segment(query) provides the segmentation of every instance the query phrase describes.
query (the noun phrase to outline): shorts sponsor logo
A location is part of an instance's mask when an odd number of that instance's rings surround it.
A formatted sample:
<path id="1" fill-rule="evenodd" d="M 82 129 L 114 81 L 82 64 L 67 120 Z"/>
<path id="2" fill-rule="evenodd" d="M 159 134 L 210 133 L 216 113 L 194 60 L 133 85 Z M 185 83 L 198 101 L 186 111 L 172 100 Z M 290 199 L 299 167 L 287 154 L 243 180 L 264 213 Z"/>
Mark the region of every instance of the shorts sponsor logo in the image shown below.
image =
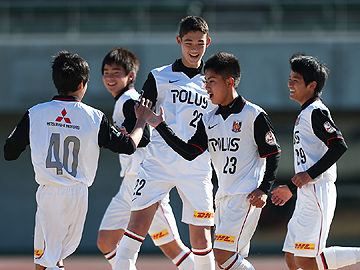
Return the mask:
<path id="1" fill-rule="evenodd" d="M 36 259 L 40 259 L 43 255 L 43 250 L 38 249 L 34 249 L 34 258 Z"/>
<path id="2" fill-rule="evenodd" d="M 164 230 L 154 234 L 150 235 L 153 241 L 154 240 L 158 240 L 168 235 L 169 235 L 169 233 L 167 229 Z"/>
<path id="3" fill-rule="evenodd" d="M 202 212 L 194 211 L 194 218 L 205 219 L 213 219 L 214 217 L 214 212 Z"/>
<path id="4" fill-rule="evenodd" d="M 315 250 L 315 244 L 305 243 L 295 243 L 295 249 L 298 250 Z"/>
<path id="5" fill-rule="evenodd" d="M 224 242 L 232 244 L 234 244 L 235 240 L 235 236 L 231 236 L 219 234 L 217 234 L 215 238 L 215 241 Z"/>

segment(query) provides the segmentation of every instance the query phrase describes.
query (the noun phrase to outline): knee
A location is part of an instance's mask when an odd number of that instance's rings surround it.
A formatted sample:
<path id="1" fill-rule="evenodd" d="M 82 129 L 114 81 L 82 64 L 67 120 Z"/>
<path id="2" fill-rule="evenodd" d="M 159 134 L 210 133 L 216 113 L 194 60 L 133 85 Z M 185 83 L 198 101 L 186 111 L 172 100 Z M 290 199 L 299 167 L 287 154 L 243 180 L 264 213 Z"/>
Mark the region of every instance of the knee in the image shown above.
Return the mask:
<path id="1" fill-rule="evenodd" d="M 294 270 L 298 269 L 298 268 L 295 263 L 295 259 L 293 254 L 291 253 L 286 252 L 285 255 L 285 260 L 287 265 L 290 270 Z"/>
<path id="2" fill-rule="evenodd" d="M 215 259 L 219 266 L 223 264 L 231 257 L 236 253 L 228 251 L 214 248 L 216 249 L 213 250 L 214 252 Z"/>
<path id="3" fill-rule="evenodd" d="M 316 263 L 316 259 L 315 258 L 303 257 L 295 257 L 295 263 L 297 267 L 302 269 L 305 270 L 317 270 L 318 268 Z"/>

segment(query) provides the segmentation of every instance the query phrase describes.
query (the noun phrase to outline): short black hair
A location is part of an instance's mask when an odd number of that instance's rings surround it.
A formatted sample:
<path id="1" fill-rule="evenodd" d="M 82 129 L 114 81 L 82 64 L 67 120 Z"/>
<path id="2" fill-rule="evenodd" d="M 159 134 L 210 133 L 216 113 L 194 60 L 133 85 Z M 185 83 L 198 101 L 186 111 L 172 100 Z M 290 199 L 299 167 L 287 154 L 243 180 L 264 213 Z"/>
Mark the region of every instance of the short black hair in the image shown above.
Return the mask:
<path id="1" fill-rule="evenodd" d="M 88 63 L 81 57 L 77 54 L 73 53 L 72 54 L 65 50 L 59 52 L 54 56 L 52 62 L 52 78 L 56 88 L 57 88 L 59 94 L 67 95 L 69 93 L 76 92 L 80 83 L 83 82 L 84 86 L 89 80 L 89 75 L 90 69 Z"/>
<path id="2" fill-rule="evenodd" d="M 209 69 L 221 76 L 224 81 L 231 77 L 234 79 L 234 87 L 236 90 L 238 86 L 241 78 L 241 70 L 239 62 L 237 58 L 232 54 L 225 52 L 220 51 L 220 52 L 214 54 L 205 62 L 204 69 L 205 71 Z"/>
<path id="3" fill-rule="evenodd" d="M 182 38 L 188 33 L 192 31 L 194 32 L 199 31 L 200 31 L 207 35 L 206 36 L 208 39 L 209 35 L 209 29 L 208 25 L 204 19 L 200 17 L 196 16 L 188 16 L 184 18 L 180 21 L 179 35 L 181 39 Z"/>
<path id="4" fill-rule="evenodd" d="M 134 53 L 129 50 L 122 47 L 117 47 L 108 52 L 108 53 L 103 60 L 101 70 L 103 76 L 104 72 L 104 67 L 107 63 L 109 65 L 114 64 L 122 66 L 124 69 L 127 76 L 132 70 L 134 73 L 134 77 L 131 82 L 131 83 L 135 83 L 137 74 L 139 70 L 139 66 L 140 66 L 138 59 Z"/>
<path id="5" fill-rule="evenodd" d="M 314 81 L 317 83 L 315 90 L 315 96 L 320 97 L 322 93 L 322 90 L 328 77 L 330 70 L 315 57 L 311 56 L 308 56 L 303 53 L 297 53 L 292 55 L 290 59 L 291 70 L 300 74 L 303 78 L 306 86 L 310 83 Z"/>

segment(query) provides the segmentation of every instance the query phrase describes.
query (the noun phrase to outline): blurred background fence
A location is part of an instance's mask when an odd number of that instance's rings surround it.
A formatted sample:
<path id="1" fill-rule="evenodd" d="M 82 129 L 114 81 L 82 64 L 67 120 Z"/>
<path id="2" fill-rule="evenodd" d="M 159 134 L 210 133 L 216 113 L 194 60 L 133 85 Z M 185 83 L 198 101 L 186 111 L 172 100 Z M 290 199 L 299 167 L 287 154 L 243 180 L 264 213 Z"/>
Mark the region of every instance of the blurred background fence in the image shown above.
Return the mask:
<path id="1" fill-rule="evenodd" d="M 209 24 L 212 41 L 205 55 L 205 59 L 219 50 L 235 54 L 241 62 L 242 77 L 238 91 L 247 99 L 262 106 L 269 114 L 277 132 L 282 149 L 282 156 L 276 185 L 286 183 L 293 176 L 292 137 L 293 124 L 300 108 L 298 103 L 290 100 L 287 82 L 290 70 L 288 60 L 293 53 L 300 52 L 316 56 L 329 67 L 331 71 L 323 92 L 324 101 L 330 108 L 336 123 L 343 132 L 349 149 L 338 163 L 338 204 L 328 244 L 359 245 L 360 235 L 359 195 L 360 153 L 360 89 L 359 79 L 360 45 L 360 0 L 297 0 L 224 0 L 184 1 L 159 0 L 105 1 L 82 0 L 74 1 L 33 1 L 0 1 L 0 7 L 0 138 L 3 143 L 27 109 L 37 103 L 50 100 L 56 92 L 51 80 L 50 56 L 63 49 L 78 53 L 90 63 L 90 83 L 83 102 L 103 110 L 110 119 L 114 101 L 103 85 L 100 71 L 102 59 L 108 51 L 117 46 L 122 46 L 134 51 L 141 63 L 136 85 L 138 91 L 152 68 L 171 63 L 182 54 L 175 40 L 180 19 L 188 15 L 201 15 Z M 0 254 L 13 253 L 32 253 L 36 185 L 30 159 L 30 152 L 28 148 L 17 161 L 10 162 L 0 159 L 1 180 L 0 199 Z M 98 228 L 103 214 L 112 196 L 116 194 L 120 184 L 118 159 L 116 154 L 102 149 L 96 180 L 89 191 L 89 209 L 83 237 L 77 253 L 97 253 L 96 241 Z M 294 206 L 294 198 L 285 207 L 275 207 L 268 203 L 263 212 L 258 229 L 252 241 L 252 253 L 280 253 L 286 230 L 286 225 Z M 189 245 L 187 225 L 181 223 L 181 202 L 175 189 L 171 193 L 171 201 L 183 241 Z M 147 237 L 141 251 L 149 253 L 159 252 Z"/>

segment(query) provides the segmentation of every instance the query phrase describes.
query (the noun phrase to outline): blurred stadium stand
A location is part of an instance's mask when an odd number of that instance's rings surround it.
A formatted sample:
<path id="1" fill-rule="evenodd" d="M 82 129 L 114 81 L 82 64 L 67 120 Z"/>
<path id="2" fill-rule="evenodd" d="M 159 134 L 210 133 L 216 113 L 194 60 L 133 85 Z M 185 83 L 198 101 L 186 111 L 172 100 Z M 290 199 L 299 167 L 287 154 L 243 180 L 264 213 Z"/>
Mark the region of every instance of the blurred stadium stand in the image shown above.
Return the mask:
<path id="1" fill-rule="evenodd" d="M 83 102 L 102 109 L 110 119 L 114 101 L 103 86 L 100 70 L 102 59 L 107 52 L 116 46 L 124 46 L 137 54 L 141 64 L 135 88 L 140 89 L 149 71 L 155 67 L 171 63 L 181 52 L 175 40 L 180 19 L 188 15 L 200 15 L 209 23 L 212 42 L 204 58 L 220 50 L 235 54 L 241 62 L 242 76 L 239 91 L 247 99 L 262 106 L 270 114 L 283 149 L 278 176 L 278 184 L 287 182 L 293 175 L 292 138 L 292 126 L 300 108 L 297 102 L 289 101 L 287 85 L 289 70 L 288 60 L 292 54 L 299 51 L 318 56 L 331 70 L 323 95 L 325 102 L 330 108 L 336 123 L 344 133 L 349 149 L 338 163 L 338 205 L 329 239 L 329 244 L 359 245 L 360 235 L 358 208 L 360 202 L 359 183 L 360 168 L 358 154 L 360 150 L 360 88 L 358 80 L 360 57 L 360 0 L 297 0 L 259 0 L 149 1 L 134 0 L 130 1 L 113 0 L 101 1 L 59 1 L 52 0 L 40 1 L 0 0 L 0 7 L 0 138 L 3 142 L 21 118 L 26 109 L 39 102 L 50 100 L 56 91 L 51 81 L 50 61 L 53 54 L 63 49 L 78 53 L 89 61 L 91 80 Z M 0 159 L 1 180 L 0 202 L 0 253 L 31 253 L 34 221 L 36 185 L 30 159 L 30 152 L 28 148 L 16 162 L 10 162 Z M 103 214 L 112 196 L 117 192 L 120 183 L 118 175 L 120 169 L 116 155 L 106 150 L 101 152 L 99 168 L 94 184 L 89 191 L 89 211 L 82 240 L 78 253 L 97 253 L 96 240 L 98 227 Z M 252 253 L 281 253 L 281 247 L 286 231 L 286 223 L 291 215 L 294 204 L 294 198 L 283 208 L 272 206 L 269 202 L 263 213 L 258 229 L 252 241 Z M 171 200 L 183 240 L 189 245 L 187 225 L 181 223 L 181 202 L 175 191 L 171 191 Z M 148 238 L 142 248 L 143 252 L 159 252 Z"/>

